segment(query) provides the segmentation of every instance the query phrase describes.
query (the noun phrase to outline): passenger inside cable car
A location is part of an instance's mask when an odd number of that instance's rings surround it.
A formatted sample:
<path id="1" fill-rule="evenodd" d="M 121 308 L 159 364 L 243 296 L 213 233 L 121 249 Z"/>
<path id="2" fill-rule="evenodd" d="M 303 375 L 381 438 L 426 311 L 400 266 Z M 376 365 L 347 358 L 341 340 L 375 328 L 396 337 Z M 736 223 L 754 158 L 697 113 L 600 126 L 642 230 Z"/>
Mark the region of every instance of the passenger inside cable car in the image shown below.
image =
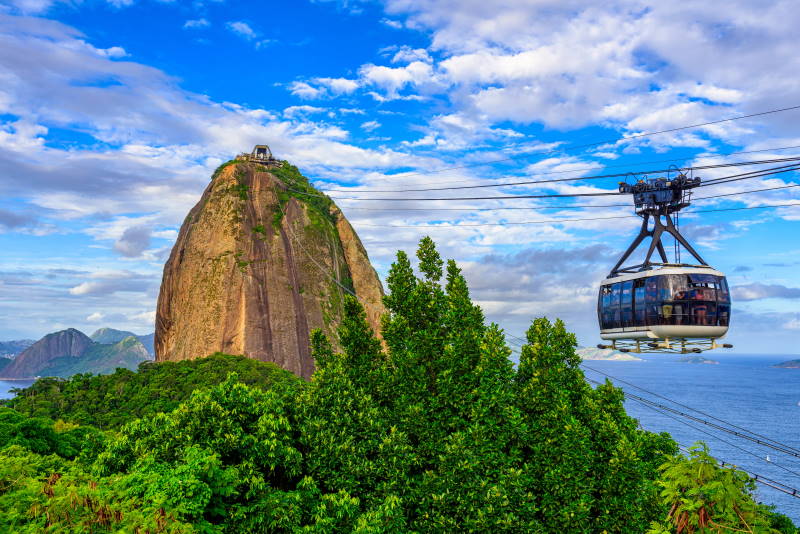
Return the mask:
<path id="1" fill-rule="evenodd" d="M 673 274 L 649 276 L 602 286 L 598 303 L 598 311 L 602 330 L 624 328 L 634 328 L 652 325 L 728 326 L 730 314 L 730 296 L 725 277 L 699 273 Z"/>

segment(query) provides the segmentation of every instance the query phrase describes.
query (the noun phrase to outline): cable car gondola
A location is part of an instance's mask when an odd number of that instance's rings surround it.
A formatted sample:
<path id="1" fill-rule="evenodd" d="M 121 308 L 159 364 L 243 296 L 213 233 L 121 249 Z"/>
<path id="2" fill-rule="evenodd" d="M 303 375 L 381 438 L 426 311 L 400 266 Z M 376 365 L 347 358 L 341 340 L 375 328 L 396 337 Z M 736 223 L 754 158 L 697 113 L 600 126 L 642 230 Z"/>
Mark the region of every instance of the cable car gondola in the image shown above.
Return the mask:
<path id="1" fill-rule="evenodd" d="M 635 212 L 644 219 L 639 234 L 600 285 L 597 307 L 601 338 L 612 344 L 599 344 L 598 348 L 609 348 L 625 352 L 663 352 L 696 353 L 720 347 L 731 348 L 729 344 L 718 345 L 717 341 L 727 333 L 731 314 L 731 299 L 725 275 L 707 264 L 680 233 L 671 216 L 690 204 L 691 189 L 700 185 L 700 178 L 689 177 L 682 173 L 673 179 L 663 178 L 639 180 L 636 184 L 620 183 L 620 193 L 633 193 Z M 622 266 L 648 236 L 652 239 L 642 264 Z M 665 232 L 676 238 L 674 262 L 669 262 L 661 238 Z M 699 264 L 689 264 L 680 262 L 680 247 L 684 248 Z M 650 261 L 656 251 L 662 262 Z"/>

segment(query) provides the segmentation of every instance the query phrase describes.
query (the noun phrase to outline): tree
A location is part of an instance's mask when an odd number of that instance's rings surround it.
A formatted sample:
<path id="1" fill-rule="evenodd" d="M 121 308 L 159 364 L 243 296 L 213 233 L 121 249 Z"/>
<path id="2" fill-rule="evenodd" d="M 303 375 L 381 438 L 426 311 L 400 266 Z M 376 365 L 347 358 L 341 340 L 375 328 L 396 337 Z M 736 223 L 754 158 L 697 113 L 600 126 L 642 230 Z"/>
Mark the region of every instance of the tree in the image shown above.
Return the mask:
<path id="1" fill-rule="evenodd" d="M 771 526 L 770 514 L 752 498 L 756 483 L 745 473 L 733 467 L 721 467 L 716 459 L 711 456 L 705 443 L 700 442 L 689 449 L 688 456 L 674 455 L 659 468 L 662 474 L 659 484 L 663 489 L 661 493 L 662 500 L 669 510 L 664 520 L 652 524 L 648 534 L 666 534 L 674 532 L 681 534 L 739 532 L 758 534 L 780 532 Z"/>

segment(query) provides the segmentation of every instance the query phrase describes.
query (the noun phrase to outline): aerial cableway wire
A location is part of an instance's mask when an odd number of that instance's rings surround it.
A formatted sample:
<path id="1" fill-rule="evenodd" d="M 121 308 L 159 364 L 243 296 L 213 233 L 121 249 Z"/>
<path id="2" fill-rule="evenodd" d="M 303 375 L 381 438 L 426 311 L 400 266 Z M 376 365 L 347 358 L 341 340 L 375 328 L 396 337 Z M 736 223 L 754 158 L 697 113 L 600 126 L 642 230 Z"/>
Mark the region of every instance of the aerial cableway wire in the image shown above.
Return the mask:
<path id="1" fill-rule="evenodd" d="M 795 476 L 800 477 L 800 473 L 794 471 L 772 461 L 768 460 L 761 456 L 753 452 L 735 444 L 705 429 L 698 427 L 660 410 L 642 402 L 638 399 L 632 398 L 630 399 L 641 404 L 660 414 L 665 416 L 696 431 L 711 437 L 727 445 L 767 463 L 772 465 Z M 604 384 L 602 382 L 586 378 L 587 381 L 599 386 Z M 629 395 L 626 391 L 624 396 L 629 397 Z"/>
<path id="2" fill-rule="evenodd" d="M 794 471 L 774 462 L 769 461 L 757 454 L 752 452 L 706 430 L 695 426 L 680 419 L 645 404 L 645 406 L 660 414 L 670 418 L 696 431 L 711 437 L 733 448 L 756 458 L 800 478 L 800 473 Z M 792 494 L 791 491 L 798 491 L 792 487 L 780 482 L 764 477 L 761 475 L 756 475 L 759 477 L 784 487 Z M 599 382 L 591 380 L 589 381 L 598 385 L 603 385 Z M 738 466 L 736 466 L 746 472 L 748 471 Z"/>
<path id="3" fill-rule="evenodd" d="M 437 225 L 386 225 L 359 223 L 355 221 L 354 226 L 365 227 L 398 228 L 444 228 L 508 226 L 542 224 L 555 224 L 618 219 L 639 218 L 635 215 L 622 215 L 618 216 L 575 218 L 572 219 L 566 218 L 532 221 L 517 221 L 497 223 L 459 223 L 449 224 L 445 223 Z M 723 208 L 703 210 L 692 210 L 684 213 L 704 213 L 736 211 L 800 206 L 800 202 L 795 203 L 791 203 L 756 206 L 728 208 Z"/>
<path id="4" fill-rule="evenodd" d="M 436 174 L 458 169 L 490 165 L 507 161 L 576 150 L 585 148 L 589 148 L 622 141 L 626 141 L 697 128 L 739 120 L 789 111 L 800 109 L 800 105 L 770 110 L 761 112 L 737 116 L 711 121 L 656 131 L 625 136 L 579 145 L 571 145 L 548 151 L 502 158 L 426 171 L 416 171 L 398 174 L 393 176 L 404 177 L 419 175 Z"/>
<path id="5" fill-rule="evenodd" d="M 749 455 L 753 456 L 774 466 L 796 476 L 800 476 L 800 473 L 794 471 L 772 461 L 769 461 L 755 453 L 739 446 L 704 429 L 697 427 L 647 403 L 642 401 L 640 397 L 633 396 L 628 392 L 624 392 L 625 396 L 655 411 L 697 431 L 707 435 Z M 714 458 L 723 466 L 732 466 L 738 468 L 746 473 L 757 482 L 771 487 L 784 493 L 800 498 L 800 490 L 783 483 L 755 473 L 742 467 Z M 587 381 L 596 385 L 602 385 L 602 383 L 592 379 L 586 378 Z M 518 347 L 516 351 L 511 351 L 520 356 L 522 347 L 517 343 Z M 516 340 L 522 341 L 522 339 L 511 334 L 507 334 L 507 336 Z M 681 446 L 681 449 L 688 452 L 688 448 Z M 507 340 L 513 344 L 512 340 Z"/>
<path id="6" fill-rule="evenodd" d="M 628 392 L 626 396 L 682 417 L 718 430 L 755 443 L 793 457 L 800 458 L 800 454 L 790 448 L 774 445 L 766 441 L 712 422 L 672 408 L 664 405 Z"/>
<path id="7" fill-rule="evenodd" d="M 603 168 L 609 168 L 630 167 L 633 165 L 649 165 L 673 162 L 683 162 L 691 159 L 700 160 L 748 154 L 778 151 L 800 148 L 800 145 L 792 145 L 790 146 L 769 148 L 756 150 L 732 152 L 699 156 L 692 158 L 687 157 L 658 160 L 654 160 L 642 162 L 607 165 L 602 165 Z M 577 168 L 555 171 L 544 171 L 533 173 L 537 175 L 552 175 L 572 173 L 595 170 L 597 166 L 591 167 Z M 356 190 L 336 188 L 338 189 L 325 189 L 324 192 L 355 192 Z M 439 184 L 450 184 L 471 183 L 471 181 L 465 180 L 453 181 L 436 182 Z M 624 174 L 643 174 L 643 171 L 632 171 Z M 363 190 L 367 192 L 392 192 L 381 190 Z M 411 190 L 396 190 L 395 192 L 400 192 L 411 191 Z M 495 186 L 509 185 L 504 183 L 500 183 Z M 673 171 L 676 169 L 673 165 L 669 170 Z M 391 177 L 401 176 L 399 175 L 387 175 Z M 323 178 L 318 182 L 327 182 Z M 494 178 L 501 180 L 505 178 Z"/>
<path id="8" fill-rule="evenodd" d="M 736 436 L 800 459 L 800 450 L 796 448 L 721 419 L 697 409 L 679 402 L 626 381 L 614 377 L 582 363 L 582 367 L 618 382 L 640 390 L 646 393 L 675 404 L 681 407 L 717 421 L 732 428 L 728 428 L 691 415 L 625 391 L 626 396 L 632 399 L 672 413 L 712 427 L 716 429 Z M 520 341 L 515 342 L 518 346 L 522 340 L 516 336 L 509 334 L 508 336 Z M 598 384 L 601 383 L 587 377 L 588 381 Z"/>
<path id="9" fill-rule="evenodd" d="M 645 393 L 669 402 L 681 407 L 692 411 L 729 426 L 751 434 L 756 437 L 770 441 L 775 444 L 788 448 L 800 454 L 800 449 L 790 446 L 768 437 L 751 431 L 747 429 L 719 418 L 697 409 L 664 396 L 656 392 L 650 391 L 637 385 L 611 375 L 582 363 L 582 367 L 588 370 L 606 377 L 616 382 L 632 387 Z"/>
<path id="10" fill-rule="evenodd" d="M 493 211 L 518 210 L 571 209 L 595 208 L 618 207 L 629 207 L 630 203 L 618 203 L 616 204 L 580 204 L 548 206 L 510 207 L 479 208 L 473 207 L 447 208 L 374 208 L 348 207 L 347 210 L 370 211 L 423 211 L 427 212 L 434 211 L 461 211 L 480 212 Z M 794 184 L 730 193 L 693 198 L 692 202 L 731 196 L 742 195 L 752 193 L 786 189 L 800 187 L 800 183 Z"/>
<path id="11" fill-rule="evenodd" d="M 486 188 L 506 187 L 537 184 L 579 181 L 631 176 L 666 173 L 688 170 L 694 171 L 767 164 L 794 161 L 800 161 L 800 157 L 791 157 L 787 158 L 776 158 L 765 160 L 758 160 L 742 162 L 724 163 L 711 165 L 695 166 L 679 168 L 655 169 L 629 172 L 554 179 L 521 181 L 498 184 L 487 184 L 464 186 L 425 188 L 390 190 L 358 189 L 327 189 L 322 192 L 369 193 L 387 193 L 456 190 Z"/>
<path id="12" fill-rule="evenodd" d="M 524 199 L 593 197 L 608 196 L 620 196 L 629 194 L 616 191 L 608 191 L 588 193 L 517 195 L 507 195 L 472 197 L 433 197 L 414 198 L 404 197 L 382 198 L 352 197 L 334 197 L 322 194 L 314 194 L 288 188 L 286 189 L 303 196 L 318 197 L 326 197 L 336 200 L 359 201 L 385 201 L 410 202 L 433 201 L 474 200 L 493 200 Z M 702 184 L 698 187 L 714 185 L 731 181 L 756 178 L 800 170 L 800 164 L 792 164 L 721 177 Z"/>

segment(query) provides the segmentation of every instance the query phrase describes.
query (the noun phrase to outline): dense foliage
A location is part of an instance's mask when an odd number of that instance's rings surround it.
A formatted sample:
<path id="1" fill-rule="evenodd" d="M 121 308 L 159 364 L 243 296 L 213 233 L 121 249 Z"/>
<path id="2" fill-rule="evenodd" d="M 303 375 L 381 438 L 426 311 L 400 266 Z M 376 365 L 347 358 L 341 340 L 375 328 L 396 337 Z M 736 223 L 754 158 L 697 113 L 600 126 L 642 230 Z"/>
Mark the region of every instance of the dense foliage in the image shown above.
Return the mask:
<path id="1" fill-rule="evenodd" d="M 302 380 L 271 363 L 257 361 L 241 356 L 231 356 L 218 353 L 205 358 L 175 362 L 143 362 L 136 373 L 122 368 L 109 375 L 78 374 L 69 379 L 41 378 L 6 403 L 19 412 L 32 417 L 44 417 L 107 429 L 114 429 L 138 418 L 150 418 L 160 412 L 169 412 L 188 399 L 194 390 L 208 388 L 224 381 L 228 373 L 236 372 L 241 382 L 263 389 L 290 390 L 302 386 Z"/>
<path id="2" fill-rule="evenodd" d="M 778 532 L 793 534 L 798 531 L 787 517 L 776 513 L 769 507 L 757 504 L 754 500 L 755 482 L 745 473 L 730 466 L 722 467 L 716 459 L 711 456 L 703 443 L 689 449 L 689 456 L 676 455 L 672 457 L 659 468 L 662 474 L 659 484 L 663 489 L 661 493 L 664 503 L 669 506 L 669 512 L 662 522 L 653 522 L 647 534 L 667 534 L 674 532 L 690 534 L 712 532 Z"/>
<path id="3" fill-rule="evenodd" d="M 623 410 L 622 392 L 608 383 L 593 390 L 584 380 L 575 351 L 576 341 L 560 321 L 534 320 L 517 367 L 512 366 L 501 329 L 485 323 L 481 310 L 471 302 L 465 281 L 453 261 L 445 268 L 430 239 L 424 239 L 418 253 L 421 278 L 414 275 L 409 258 L 401 252 L 389 275 L 381 342 L 373 336 L 359 302 L 348 297 L 339 334 L 339 354 L 318 330 L 311 338 L 317 369 L 311 382 L 302 386 L 270 376 L 272 387 L 246 385 L 247 375 L 231 374 L 219 384 L 200 388 L 165 414 L 132 405 L 149 399 L 126 394 L 120 408 L 143 416 L 114 431 L 76 441 L 74 425 L 27 418 L 8 409 L 0 417 L 0 532 L 305 532 L 312 533 L 501 532 L 604 533 L 675 532 L 685 519 L 692 525 L 701 501 L 726 532 L 742 524 L 728 510 L 743 513 L 751 532 L 771 532 L 740 474 L 714 473 L 693 477 L 690 471 L 701 458 L 681 459 L 670 436 L 643 432 Z M 105 388 L 95 402 L 113 402 L 113 384 L 129 385 L 120 376 L 105 383 L 94 377 L 78 377 L 76 388 Z M 87 403 L 71 402 L 66 412 L 116 426 L 110 413 L 90 411 Z M 28 399 L 14 404 L 28 413 L 62 415 L 59 407 Z M 158 377 L 164 387 L 187 391 L 179 377 L 172 385 L 164 382 L 179 370 L 178 363 L 162 374 L 157 365 L 140 371 Z M 23 423 L 30 420 L 48 436 L 38 445 Z M 64 393 L 57 382 L 51 384 L 58 402 L 78 398 L 76 390 Z M 722 481 L 731 508 L 719 505 L 718 481 Z"/>

